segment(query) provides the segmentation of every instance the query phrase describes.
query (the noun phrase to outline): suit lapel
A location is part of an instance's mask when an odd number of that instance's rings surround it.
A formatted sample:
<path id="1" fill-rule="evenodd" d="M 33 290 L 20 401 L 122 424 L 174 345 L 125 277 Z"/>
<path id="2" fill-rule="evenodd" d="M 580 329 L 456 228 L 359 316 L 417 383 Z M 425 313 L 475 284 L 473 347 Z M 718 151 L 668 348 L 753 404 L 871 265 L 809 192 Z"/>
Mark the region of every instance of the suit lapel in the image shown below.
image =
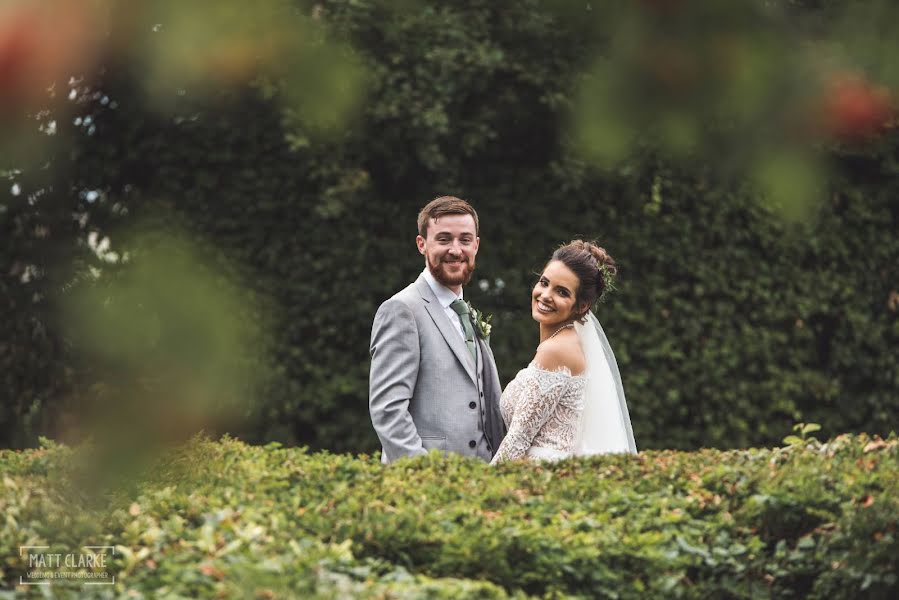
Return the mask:
<path id="1" fill-rule="evenodd" d="M 426 310 L 432 319 L 446 342 L 473 382 L 477 384 L 476 370 L 467 347 L 460 334 L 445 312 L 424 277 L 420 276 L 416 281 L 416 286 L 422 298 Z"/>

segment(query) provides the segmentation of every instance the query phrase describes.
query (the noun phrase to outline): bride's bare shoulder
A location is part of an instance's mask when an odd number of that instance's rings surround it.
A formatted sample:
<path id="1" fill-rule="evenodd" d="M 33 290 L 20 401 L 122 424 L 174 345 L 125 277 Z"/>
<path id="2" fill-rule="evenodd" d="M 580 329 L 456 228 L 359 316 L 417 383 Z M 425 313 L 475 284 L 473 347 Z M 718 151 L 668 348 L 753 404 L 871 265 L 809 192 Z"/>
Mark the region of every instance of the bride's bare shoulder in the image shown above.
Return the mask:
<path id="1" fill-rule="evenodd" d="M 571 331 L 568 335 L 561 334 L 545 341 L 538 346 L 534 361 L 540 368 L 550 371 L 567 371 L 573 376 L 581 375 L 584 371 L 586 366 L 584 357 L 579 340 L 575 332 Z"/>

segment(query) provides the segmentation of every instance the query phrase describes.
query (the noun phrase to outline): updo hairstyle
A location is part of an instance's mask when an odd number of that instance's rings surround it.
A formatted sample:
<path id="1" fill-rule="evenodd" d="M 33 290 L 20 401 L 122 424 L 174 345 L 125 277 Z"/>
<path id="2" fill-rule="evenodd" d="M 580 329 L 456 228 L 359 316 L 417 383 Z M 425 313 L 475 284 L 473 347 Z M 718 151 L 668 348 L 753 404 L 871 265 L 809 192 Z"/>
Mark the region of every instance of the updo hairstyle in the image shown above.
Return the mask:
<path id="1" fill-rule="evenodd" d="M 614 260 L 605 249 L 601 247 L 594 241 L 585 241 L 578 238 L 556 249 L 549 262 L 557 260 L 561 262 L 573 272 L 579 278 L 579 285 L 575 296 L 576 306 L 582 303 L 587 307 L 579 314 L 579 318 L 585 317 L 588 311 L 611 290 L 614 277 L 617 273 L 617 267 Z"/>

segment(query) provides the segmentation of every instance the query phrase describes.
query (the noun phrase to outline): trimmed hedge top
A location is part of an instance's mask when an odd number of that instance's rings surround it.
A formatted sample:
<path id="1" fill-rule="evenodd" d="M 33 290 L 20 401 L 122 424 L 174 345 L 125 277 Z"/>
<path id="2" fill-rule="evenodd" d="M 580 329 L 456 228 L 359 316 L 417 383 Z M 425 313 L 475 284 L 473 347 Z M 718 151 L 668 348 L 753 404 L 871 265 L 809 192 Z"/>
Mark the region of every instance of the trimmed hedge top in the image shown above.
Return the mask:
<path id="1" fill-rule="evenodd" d="M 456 456 L 429 455 L 382 466 L 376 456 L 311 454 L 305 449 L 251 446 L 227 437 L 218 442 L 198 439 L 172 453 L 133 492 L 119 492 L 110 507 L 87 509 L 68 481 L 77 454 L 63 447 L 0 454 L 4 475 L 0 500 L 3 579 L 9 587 L 27 572 L 17 547 L 46 544 L 65 549 L 91 543 L 116 545 L 114 591 L 142 597 L 300 597 L 481 598 L 485 597 L 732 598 L 891 598 L 899 595 L 897 525 L 899 506 L 899 439 L 844 435 L 822 444 L 810 439 L 786 448 L 696 452 L 652 451 L 635 456 L 606 456 L 548 464 L 512 463 L 494 467 Z M 61 581 L 52 590 L 105 597 L 106 591 Z"/>

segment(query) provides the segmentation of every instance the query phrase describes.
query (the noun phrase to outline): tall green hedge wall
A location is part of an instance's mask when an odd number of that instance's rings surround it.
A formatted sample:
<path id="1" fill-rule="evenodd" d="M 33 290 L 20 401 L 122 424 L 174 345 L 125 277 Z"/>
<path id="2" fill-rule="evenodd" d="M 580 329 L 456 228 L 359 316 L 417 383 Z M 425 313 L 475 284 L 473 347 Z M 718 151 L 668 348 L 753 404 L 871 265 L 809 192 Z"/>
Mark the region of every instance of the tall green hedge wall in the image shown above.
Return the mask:
<path id="1" fill-rule="evenodd" d="M 212 100 L 180 95 L 174 116 L 153 110 L 139 92 L 140 70 L 110 59 L 94 97 L 84 108 L 97 128 L 88 136 L 82 127 L 60 124 L 62 171 L 52 193 L 36 208 L 19 196 L 2 200 L 0 257 L 4 305 L 0 353 L 3 393 L 0 437 L 8 444 L 27 444 L 48 427 L 62 404 L 76 401 L 90 375 L 72 355 L 54 313 L 54 299 L 74 266 L 90 262 L 71 213 L 89 213 L 91 227 L 110 233 L 144 215 L 175 214 L 217 249 L 221 272 L 240 272 L 255 295 L 270 299 L 272 371 L 255 397 L 260 408 L 236 433 L 253 441 L 276 440 L 338 451 L 371 451 L 378 446 L 367 412 L 368 344 L 372 318 L 379 304 L 415 278 L 423 265 L 414 245 L 416 211 L 437 194 L 454 194 L 472 201 L 481 216 L 481 243 L 475 277 L 465 293 L 477 307 L 494 316 L 492 343 L 504 384 L 529 360 L 538 339 L 529 315 L 527 292 L 553 247 L 580 234 L 600 241 L 621 265 L 617 292 L 597 312 L 618 357 L 639 448 L 741 447 L 779 442 L 795 421 L 819 422 L 827 434 L 863 430 L 884 435 L 894 428 L 899 402 L 899 324 L 895 294 L 899 284 L 899 135 L 894 132 L 860 150 L 832 150 L 834 181 L 807 222 L 791 225 L 766 208 L 750 185 L 717 177 L 701 166 L 671 165 L 648 150 L 615 172 L 601 172 L 569 150 L 564 126 L 574 82 L 592 43 L 537 2 L 495 4 L 469 0 L 396 11 L 356 2 L 326 2 L 325 14 L 337 37 L 349 42 L 369 77 L 360 115 L 338 137 L 321 137 L 286 127 L 280 106 L 251 87 L 224 90 Z M 34 225 L 55 220 L 61 224 L 42 236 Z M 42 267 L 34 279 L 22 276 L 25 263 Z M 84 190 L 100 190 L 100 201 L 88 202 Z"/>

